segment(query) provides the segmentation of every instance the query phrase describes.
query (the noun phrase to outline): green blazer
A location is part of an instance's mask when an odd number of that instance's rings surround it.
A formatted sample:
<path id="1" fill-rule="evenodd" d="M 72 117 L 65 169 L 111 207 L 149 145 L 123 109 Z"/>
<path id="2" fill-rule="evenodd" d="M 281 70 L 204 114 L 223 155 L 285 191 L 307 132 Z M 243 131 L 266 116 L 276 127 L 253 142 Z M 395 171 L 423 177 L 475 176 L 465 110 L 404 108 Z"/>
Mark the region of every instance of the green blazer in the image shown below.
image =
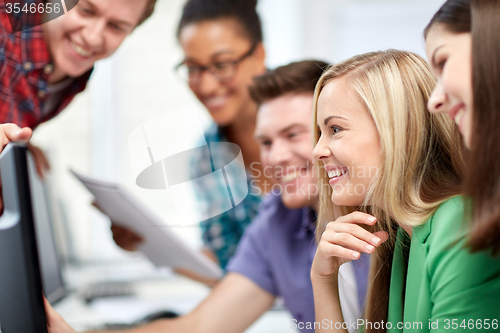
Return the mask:
<path id="1" fill-rule="evenodd" d="M 466 247 L 468 231 L 463 222 L 464 204 L 462 197 L 454 197 L 441 204 L 436 211 L 423 225 L 413 228 L 411 240 L 401 227 L 398 232 L 391 275 L 388 313 L 387 332 L 474 332 L 482 330 L 493 331 L 500 331 L 500 256 L 494 257 L 488 252 L 470 253 Z"/>

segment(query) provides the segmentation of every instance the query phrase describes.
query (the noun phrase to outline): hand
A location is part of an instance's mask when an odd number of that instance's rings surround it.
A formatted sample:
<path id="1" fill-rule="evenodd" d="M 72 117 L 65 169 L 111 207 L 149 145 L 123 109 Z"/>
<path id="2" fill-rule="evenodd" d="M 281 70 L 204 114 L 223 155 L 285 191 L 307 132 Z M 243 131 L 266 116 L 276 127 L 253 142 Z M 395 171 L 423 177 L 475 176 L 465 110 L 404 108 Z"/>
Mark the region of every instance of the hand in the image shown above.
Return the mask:
<path id="1" fill-rule="evenodd" d="M 111 230 L 113 234 L 113 238 L 116 244 L 123 249 L 129 251 L 136 251 L 139 245 L 144 241 L 142 237 L 131 230 L 125 227 L 114 224 L 111 225 Z"/>
<path id="2" fill-rule="evenodd" d="M 27 127 L 22 128 L 22 129 L 18 126 L 14 124 L 6 123 L 8 124 L 0 124 L 0 153 L 6 145 L 11 142 L 21 142 L 26 143 L 31 138 L 32 134 L 32 130 Z"/>
<path id="3" fill-rule="evenodd" d="M 138 247 L 144 240 L 142 237 L 131 230 L 125 227 L 118 225 L 111 220 L 111 229 L 113 236 L 114 241 L 118 246 L 127 251 L 136 251 Z M 96 202 L 92 202 L 92 205 L 104 214 L 106 214 L 99 206 Z"/>
<path id="4" fill-rule="evenodd" d="M 27 142 L 31 138 L 32 134 L 32 130 L 27 127 L 21 129 L 21 128 L 14 124 L 0 124 L 0 153 L 4 149 L 7 144 L 11 142 Z M 3 213 L 4 208 L 3 203 L 1 179 L 0 177 L 0 217 Z"/>
<path id="5" fill-rule="evenodd" d="M 45 171 L 51 170 L 50 169 L 50 165 L 46 157 L 44 152 L 39 148 L 38 147 L 33 145 L 29 142 L 27 144 L 28 151 L 29 150 L 33 156 L 38 175 L 39 175 L 42 180 L 43 180 Z"/>
<path id="6" fill-rule="evenodd" d="M 339 267 L 343 264 L 352 260 L 358 260 L 361 252 L 372 254 L 374 250 L 388 239 L 388 234 L 383 231 L 372 233 L 366 230 L 358 224 L 364 224 L 372 227 L 376 222 L 376 218 L 368 214 L 357 211 L 338 218 L 336 221 L 328 223 L 325 230 L 322 235 L 312 264 L 311 277 L 316 277 L 329 279 L 333 276 L 337 276 Z"/>
<path id="7" fill-rule="evenodd" d="M 66 322 L 51 306 L 49 302 L 44 298 L 44 303 L 46 312 L 47 320 L 47 329 L 49 333 L 76 333 L 76 331 L 68 324 Z"/>

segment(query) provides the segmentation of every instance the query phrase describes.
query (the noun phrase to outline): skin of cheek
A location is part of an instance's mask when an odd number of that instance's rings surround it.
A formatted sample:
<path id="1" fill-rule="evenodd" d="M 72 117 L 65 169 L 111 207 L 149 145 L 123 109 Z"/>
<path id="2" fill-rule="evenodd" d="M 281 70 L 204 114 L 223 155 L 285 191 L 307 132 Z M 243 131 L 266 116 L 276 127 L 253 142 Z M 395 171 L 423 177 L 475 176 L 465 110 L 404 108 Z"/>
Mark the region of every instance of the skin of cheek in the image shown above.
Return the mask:
<path id="1" fill-rule="evenodd" d="M 77 77 L 83 74 L 92 68 L 96 61 L 109 57 L 117 50 L 127 35 L 123 33 L 112 35 L 107 31 L 96 32 L 103 41 L 96 48 L 97 52 L 87 59 L 76 59 L 72 54 L 70 49 L 69 42 L 74 40 L 81 44 L 86 39 L 88 26 L 91 22 L 84 19 L 77 13 L 75 9 L 61 17 L 48 23 L 50 31 L 47 35 L 46 39 L 48 40 L 50 54 L 54 60 L 54 64 L 57 69 L 68 76 Z M 70 15 L 74 10 L 75 12 Z"/>

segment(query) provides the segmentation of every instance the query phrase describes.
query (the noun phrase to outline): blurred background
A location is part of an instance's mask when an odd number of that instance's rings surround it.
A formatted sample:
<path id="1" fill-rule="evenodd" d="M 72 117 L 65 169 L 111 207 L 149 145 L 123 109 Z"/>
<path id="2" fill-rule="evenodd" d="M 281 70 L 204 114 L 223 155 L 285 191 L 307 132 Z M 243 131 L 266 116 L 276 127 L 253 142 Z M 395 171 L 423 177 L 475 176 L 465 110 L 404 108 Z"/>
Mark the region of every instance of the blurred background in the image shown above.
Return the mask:
<path id="1" fill-rule="evenodd" d="M 118 248 L 112 240 L 109 220 L 91 206 L 92 197 L 69 172 L 70 168 L 87 175 L 118 182 L 134 194 L 193 248 L 200 248 L 202 243 L 198 226 L 175 227 L 173 221 L 183 216 L 176 211 L 168 191 L 141 189 L 135 183 L 128 151 L 128 135 L 145 121 L 167 112 L 175 112 L 185 107 L 196 107 L 200 123 L 205 127 L 209 125 L 209 116 L 191 93 L 186 83 L 176 76 L 174 68 L 182 59 L 182 53 L 175 36 L 175 31 L 185 0 L 158 0 L 154 15 L 130 35 L 112 58 L 98 62 L 87 89 L 76 97 L 67 110 L 49 122 L 36 129 L 32 142 L 46 151 L 52 165 L 51 179 L 61 207 L 61 217 L 67 224 L 65 248 L 70 260 L 77 262 L 111 262 L 133 260 L 142 260 L 140 255 L 127 253 Z M 359 53 L 392 48 L 413 51 L 425 56 L 422 32 L 432 15 L 444 1 L 438 0 L 258 0 L 258 8 L 263 24 L 268 67 L 272 68 L 294 61 L 314 58 L 334 63 Z M 183 140 L 197 140 L 187 133 Z"/>

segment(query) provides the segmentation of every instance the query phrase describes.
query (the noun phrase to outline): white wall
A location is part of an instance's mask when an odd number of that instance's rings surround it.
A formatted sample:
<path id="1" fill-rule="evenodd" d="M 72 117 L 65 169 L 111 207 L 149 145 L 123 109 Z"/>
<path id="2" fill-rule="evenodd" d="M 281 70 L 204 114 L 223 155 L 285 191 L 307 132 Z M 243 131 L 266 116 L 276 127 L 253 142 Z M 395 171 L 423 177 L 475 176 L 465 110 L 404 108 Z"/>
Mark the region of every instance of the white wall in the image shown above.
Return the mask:
<path id="1" fill-rule="evenodd" d="M 372 51 L 394 48 L 412 51 L 424 55 L 422 31 L 435 12 L 445 0 L 259 0 L 259 8 L 264 26 L 265 42 L 268 54 L 268 65 L 272 68 L 292 61 L 310 58 L 314 58 L 331 62 L 337 62 L 357 54 Z"/>

